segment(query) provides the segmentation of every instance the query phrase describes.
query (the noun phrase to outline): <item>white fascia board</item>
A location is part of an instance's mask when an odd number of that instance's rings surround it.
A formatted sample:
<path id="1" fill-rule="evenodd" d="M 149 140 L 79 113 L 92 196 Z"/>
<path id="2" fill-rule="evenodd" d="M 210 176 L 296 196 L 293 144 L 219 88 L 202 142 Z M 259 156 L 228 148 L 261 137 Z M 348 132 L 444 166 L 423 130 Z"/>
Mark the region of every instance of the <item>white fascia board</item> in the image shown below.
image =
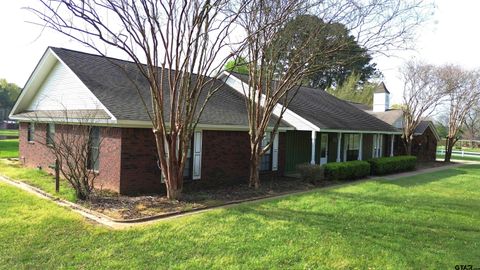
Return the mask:
<path id="1" fill-rule="evenodd" d="M 49 50 L 57 59 L 63 65 L 74 75 L 76 79 L 82 83 L 85 87 L 85 88 L 89 90 L 93 98 L 99 103 L 96 104 L 100 104 L 100 108 L 104 110 L 111 118 L 111 120 L 116 121 L 117 119 L 106 107 L 97 97 L 97 96 L 93 94 L 87 86 L 83 84 L 83 81 L 78 77 L 76 73 L 71 70 L 69 66 L 57 55 L 53 51 L 53 50 L 49 48 Z"/>
<path id="2" fill-rule="evenodd" d="M 10 113 L 9 118 L 14 119 L 14 115 L 18 113 L 18 110 L 20 110 L 28 105 L 28 103 L 35 95 L 35 89 L 39 88 L 57 61 L 57 57 L 53 55 L 50 49 L 47 49 L 38 63 L 22 90 L 15 104 Z"/>
<path id="3" fill-rule="evenodd" d="M 100 109 L 102 109 L 112 118 L 108 121 L 116 121 L 117 119 L 98 99 L 83 83 L 73 71 L 55 54 L 51 48 L 48 48 L 43 55 L 24 87 L 13 108 L 10 113 L 9 118 L 22 121 L 27 120 L 27 119 L 15 116 L 20 111 L 26 108 L 27 106 L 35 96 L 40 87 L 50 73 L 50 72 L 57 62 L 60 62 L 76 79 L 86 87 L 90 92 L 92 96 L 100 105 Z"/>
<path id="4" fill-rule="evenodd" d="M 315 125 L 309 121 L 287 108 L 282 116 L 282 120 L 293 126 L 296 130 L 313 131 L 320 131 L 320 128 Z M 248 94 L 249 86 L 238 78 L 226 71 L 220 76 L 225 82 L 228 85 L 241 94 L 246 97 Z M 277 104 L 273 110 L 273 114 L 279 118 L 283 107 L 281 104 Z M 262 101 L 265 100 L 264 95 L 262 95 Z"/>
<path id="5" fill-rule="evenodd" d="M 72 124 L 95 125 L 110 126 L 114 127 L 116 122 L 109 119 L 98 119 L 90 120 L 86 123 L 85 119 L 80 119 L 70 118 L 67 120 L 59 118 L 54 119 L 50 118 L 45 118 L 39 117 L 34 119 L 16 116 L 15 115 L 11 117 L 11 119 L 16 120 L 20 122 L 26 122 L 45 123 L 66 124 Z"/>

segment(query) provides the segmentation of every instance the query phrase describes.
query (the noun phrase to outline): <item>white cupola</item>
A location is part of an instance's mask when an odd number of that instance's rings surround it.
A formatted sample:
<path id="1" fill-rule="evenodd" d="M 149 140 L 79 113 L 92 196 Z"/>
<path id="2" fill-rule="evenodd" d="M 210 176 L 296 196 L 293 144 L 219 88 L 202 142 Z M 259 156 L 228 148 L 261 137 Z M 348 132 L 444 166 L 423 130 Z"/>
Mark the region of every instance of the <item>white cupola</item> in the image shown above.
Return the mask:
<path id="1" fill-rule="evenodd" d="M 373 105 L 373 112 L 383 112 L 388 110 L 390 106 L 390 93 L 383 82 L 381 82 L 377 87 L 374 92 Z"/>

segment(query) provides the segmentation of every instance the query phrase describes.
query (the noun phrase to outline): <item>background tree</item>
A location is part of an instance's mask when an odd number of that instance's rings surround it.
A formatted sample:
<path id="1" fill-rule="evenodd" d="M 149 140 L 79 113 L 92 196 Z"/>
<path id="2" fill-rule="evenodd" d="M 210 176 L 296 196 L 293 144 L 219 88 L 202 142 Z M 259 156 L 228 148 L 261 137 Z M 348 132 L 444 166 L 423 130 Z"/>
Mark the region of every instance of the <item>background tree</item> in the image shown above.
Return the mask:
<path id="1" fill-rule="evenodd" d="M 289 50 L 300 44 L 304 43 L 309 37 L 306 33 L 317 32 L 317 34 L 309 43 L 313 50 L 315 57 L 311 60 L 312 64 L 316 66 L 316 71 L 309 74 L 303 80 L 302 84 L 309 87 L 325 90 L 331 87 L 338 87 L 344 84 L 353 75 L 356 79 L 356 85 L 361 85 L 378 72 L 375 67 L 376 64 L 371 63 L 372 58 L 366 49 L 361 47 L 350 33 L 346 26 L 339 22 L 334 22 L 326 23 L 320 18 L 314 15 L 300 15 L 287 22 L 282 32 L 283 38 L 292 39 L 292 46 Z M 281 63 L 288 64 L 287 58 L 288 52 L 280 59 Z M 332 48 L 335 48 L 335 53 L 324 53 Z"/>
<path id="2" fill-rule="evenodd" d="M 420 62 L 408 61 L 401 71 L 404 86 L 403 99 L 403 103 L 401 107 L 403 114 L 403 129 L 402 140 L 404 144 L 407 155 L 410 155 L 412 150 L 412 143 L 415 130 L 422 120 L 431 116 L 435 113 L 437 108 L 442 102 L 445 95 L 445 90 L 442 82 L 439 77 L 438 69 L 432 65 Z"/>
<path id="3" fill-rule="evenodd" d="M 378 84 L 373 82 L 368 82 L 360 83 L 360 75 L 353 73 L 337 87 L 330 87 L 326 89 L 327 92 L 341 99 L 349 101 L 363 104 L 371 106 L 373 105 L 373 97 L 375 89 Z"/>
<path id="4" fill-rule="evenodd" d="M 6 79 L 0 79 L 0 108 L 9 108 L 13 107 L 14 104 L 19 94 L 20 94 L 21 88 L 16 85 L 16 84 L 12 83 L 8 83 Z"/>
<path id="5" fill-rule="evenodd" d="M 248 86 L 242 91 L 245 95 L 249 121 L 250 149 L 251 150 L 249 186 L 259 187 L 259 163 L 261 158 L 271 147 L 282 116 L 297 93 L 300 85 L 311 75 L 326 68 L 338 65 L 356 57 L 343 57 L 344 53 L 351 52 L 354 39 L 365 51 L 374 52 L 383 51 L 394 46 L 403 45 L 411 37 L 412 31 L 424 18 L 422 14 L 423 4 L 419 1 L 384 0 L 380 1 L 301 1 L 297 0 L 275 1 L 260 0 L 247 3 L 240 1 L 246 8 L 239 18 L 240 26 L 246 34 L 245 50 L 241 56 L 247 58 L 249 63 Z M 323 23 L 328 21 L 320 27 L 306 27 L 297 32 L 294 23 L 290 23 L 301 16 L 314 19 L 319 17 Z M 345 26 L 350 33 L 354 33 L 354 38 L 346 38 L 338 32 Z M 270 142 L 263 143 L 268 126 L 272 126 Z M 274 110 L 279 117 L 271 118 Z"/>
<path id="6" fill-rule="evenodd" d="M 248 64 L 246 59 L 242 57 L 238 57 L 237 59 L 231 60 L 227 62 L 224 68 L 226 71 L 239 73 L 240 74 L 248 75 Z"/>
<path id="7" fill-rule="evenodd" d="M 447 65 L 440 68 L 439 76 L 442 83 L 443 89 L 447 95 L 448 134 L 446 138 L 445 153 L 445 162 L 450 162 L 453 147 L 460 137 L 459 133 L 468 113 L 473 106 L 479 103 L 480 97 L 480 73 L 476 70 L 467 70 L 455 65 Z"/>
<path id="8" fill-rule="evenodd" d="M 228 0 L 193 0 L 189 1 L 177 0 L 166 1 L 154 0 L 140 0 L 136 1 L 122 0 L 39 0 L 42 6 L 28 8 L 41 20 L 41 24 L 64 34 L 103 55 L 103 48 L 113 49 L 134 62 L 150 88 L 150 100 L 144 100 L 145 108 L 152 122 L 161 171 L 164 176 L 168 198 L 175 199 L 180 198 L 183 187 L 183 174 L 189 143 L 204 107 L 208 100 L 221 86 L 215 81 L 230 54 L 234 44 L 229 37 L 239 12 L 243 9 L 242 5 L 232 6 Z M 138 91 L 138 85 L 132 85 L 132 91 Z M 130 78 L 133 84 L 138 78 Z"/>
<path id="9" fill-rule="evenodd" d="M 472 148 L 478 147 L 478 143 L 475 143 L 474 140 L 478 140 L 480 136 L 480 109 L 479 104 L 475 104 L 469 109 L 465 118 L 464 125 L 463 127 L 464 131 L 462 138 L 466 140 L 470 140 L 470 144 Z"/>

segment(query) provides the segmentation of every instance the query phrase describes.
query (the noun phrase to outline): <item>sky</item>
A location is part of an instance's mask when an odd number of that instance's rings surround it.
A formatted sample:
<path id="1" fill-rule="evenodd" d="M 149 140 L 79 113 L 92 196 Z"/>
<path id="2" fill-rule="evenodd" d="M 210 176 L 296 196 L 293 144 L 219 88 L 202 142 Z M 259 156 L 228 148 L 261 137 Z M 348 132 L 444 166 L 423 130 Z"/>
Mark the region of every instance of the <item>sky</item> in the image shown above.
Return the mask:
<path id="1" fill-rule="evenodd" d="M 402 94 L 402 83 L 400 79 L 399 70 L 406 61 L 413 58 L 434 64 L 456 64 L 469 68 L 475 68 L 480 67 L 480 35 L 476 32 L 480 24 L 480 17 L 478 13 L 480 9 L 480 0 L 438 0 L 436 12 L 429 22 L 421 26 L 418 31 L 418 38 L 412 51 L 390 52 L 388 57 L 384 56 L 378 56 L 374 58 L 378 68 L 384 75 L 384 81 L 391 93 L 391 104 L 400 103 Z M 21 8 L 31 5 L 35 0 L 1 0 L 0 5 L 0 63 L 0 77 L 23 87 L 47 47 L 52 46 L 87 51 L 85 47 L 68 38 L 49 29 L 44 29 L 30 22 L 35 21 L 35 17 L 30 11 Z"/>

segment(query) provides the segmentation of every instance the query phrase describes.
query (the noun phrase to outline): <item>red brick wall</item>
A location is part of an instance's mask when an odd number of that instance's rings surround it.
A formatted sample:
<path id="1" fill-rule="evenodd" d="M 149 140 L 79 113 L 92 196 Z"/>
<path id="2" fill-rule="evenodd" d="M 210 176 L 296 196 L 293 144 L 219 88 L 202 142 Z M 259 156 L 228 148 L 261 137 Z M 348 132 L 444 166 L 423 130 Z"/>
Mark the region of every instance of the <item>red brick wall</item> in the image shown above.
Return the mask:
<path id="1" fill-rule="evenodd" d="M 121 136 L 122 129 L 116 128 L 109 128 L 101 127 L 101 137 L 102 139 L 99 160 L 99 172 L 95 184 L 97 189 L 106 189 L 118 192 L 120 191 L 120 166 Z M 40 167 L 49 172 L 53 170 L 47 167 L 54 163 L 55 158 L 44 142 L 46 139 L 46 124 L 35 124 L 34 142 L 27 142 L 27 135 L 28 123 L 20 123 L 19 132 L 19 153 L 20 161 L 26 166 L 35 168 Z M 64 133 L 69 132 L 67 126 L 63 125 L 55 125 L 55 136 L 59 136 Z"/>
<path id="2" fill-rule="evenodd" d="M 157 166 L 157 158 L 155 141 L 151 129 L 115 128 L 101 127 L 101 134 L 102 141 L 99 160 L 100 164 L 99 171 L 96 182 L 96 187 L 110 190 L 124 194 L 155 193 L 164 193 L 164 185 L 160 179 L 161 173 Z M 225 183 L 239 182 L 246 183 L 249 175 L 249 160 L 250 154 L 248 133 L 244 131 L 218 131 L 204 130 L 202 136 L 202 180 L 186 182 L 185 186 L 193 185 L 201 187 Z M 20 123 L 20 156 L 25 165 L 32 167 L 40 166 L 48 171 L 48 165 L 54 163 L 54 158 L 47 147 L 39 143 L 27 143 L 27 123 Z M 285 133 L 280 133 L 279 140 L 279 173 L 282 174 L 285 166 Z M 46 124 L 36 124 L 35 129 L 35 140 L 45 139 Z M 62 132 L 66 132 L 62 126 L 55 126 L 57 136 Z"/>
<path id="3" fill-rule="evenodd" d="M 202 181 L 216 183 L 237 182 L 242 181 L 247 182 L 249 173 L 249 160 L 250 156 L 249 137 L 248 133 L 244 131 L 218 131 L 204 130 L 202 136 Z"/>
<path id="4" fill-rule="evenodd" d="M 122 166 L 121 171 L 121 180 L 120 191 L 125 194 L 148 193 L 159 193 L 164 191 L 164 185 L 161 181 L 161 173 L 157 163 L 157 156 L 155 139 L 151 129 L 144 129 L 124 128 L 122 131 L 122 143 L 121 162 Z"/>
<path id="5" fill-rule="evenodd" d="M 53 155 L 49 149 L 44 145 L 45 141 L 46 131 L 46 124 L 36 124 L 35 127 L 34 138 L 34 142 L 28 142 L 27 134 L 28 132 L 28 123 L 19 123 L 19 157 L 21 162 L 26 166 L 35 168 L 40 167 L 49 171 L 48 166 L 54 163 L 54 159 Z M 39 143 L 41 139 L 43 143 Z"/>

